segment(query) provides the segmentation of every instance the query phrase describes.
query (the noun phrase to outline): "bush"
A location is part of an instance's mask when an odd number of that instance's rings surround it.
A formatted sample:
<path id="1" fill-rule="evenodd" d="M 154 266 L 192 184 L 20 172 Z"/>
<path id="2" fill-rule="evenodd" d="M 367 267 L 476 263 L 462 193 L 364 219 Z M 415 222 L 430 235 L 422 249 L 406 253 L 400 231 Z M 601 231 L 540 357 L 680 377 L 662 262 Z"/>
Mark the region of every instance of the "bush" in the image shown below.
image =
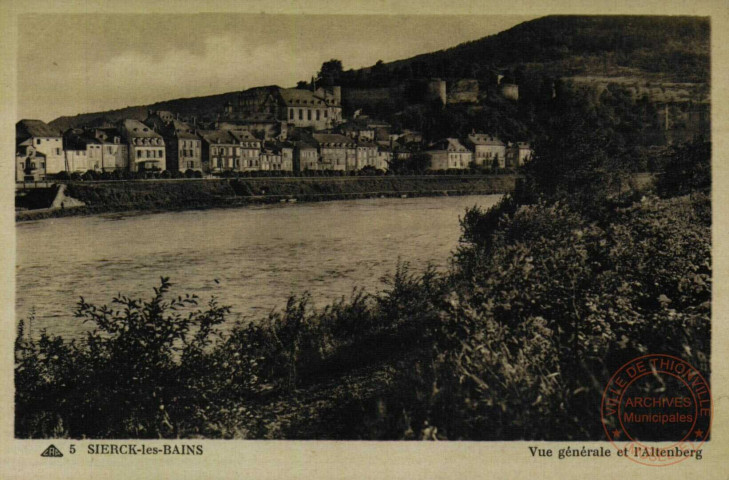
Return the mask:
<path id="1" fill-rule="evenodd" d="M 698 139 L 697 141 L 674 148 L 670 154 L 656 183 L 656 190 L 661 196 L 666 197 L 685 195 L 694 192 L 709 193 L 711 188 L 711 143 Z"/>
<path id="2" fill-rule="evenodd" d="M 467 221 L 472 231 L 485 224 L 488 246 L 472 245 L 461 253 L 458 268 L 462 269 L 457 291 L 442 315 L 445 323 L 434 337 L 434 353 L 420 359 L 414 375 L 402 374 L 400 390 L 413 393 L 397 400 L 417 423 L 408 425 L 417 437 L 435 426 L 441 438 L 496 439 L 596 439 L 602 436 L 600 424 L 581 424 L 579 419 L 592 418 L 607 379 L 624 361 L 649 352 L 665 352 L 681 357 L 707 373 L 710 350 L 710 218 L 706 213 L 707 198 L 684 198 L 667 201 L 648 199 L 617 212 L 611 224 L 604 230 L 562 204 L 541 204 L 519 207 L 511 214 L 498 214 L 511 208 L 507 202 L 485 215 L 472 211 Z M 469 234 L 468 241 L 483 242 L 482 236 Z"/>
<path id="3" fill-rule="evenodd" d="M 86 181 L 91 181 L 100 179 L 99 178 L 99 173 L 93 170 L 88 170 L 83 174 L 82 175 L 82 179 Z"/>
<path id="4" fill-rule="evenodd" d="M 217 408 L 202 401 L 210 392 L 200 390 L 203 370 L 218 369 L 220 352 L 210 353 L 215 327 L 225 320 L 230 308 L 220 306 L 212 299 L 205 310 L 195 309 L 197 298 L 188 296 L 165 300 L 170 288 L 169 280 L 164 277 L 151 300 L 143 301 L 122 296 L 115 298 L 110 306 L 95 306 L 80 299 L 76 316 L 92 323 L 95 327 L 82 343 L 64 343 L 60 337 L 51 337 L 43 333 L 38 341 L 25 338 L 21 327 L 16 344 L 16 436 L 23 437 L 69 436 L 73 438 L 88 437 L 127 437 L 142 438 L 177 437 L 186 429 L 185 425 L 197 415 L 203 415 L 206 407 Z M 254 376 L 248 376 L 249 384 L 255 384 Z M 192 308 L 185 316 L 179 311 Z"/>

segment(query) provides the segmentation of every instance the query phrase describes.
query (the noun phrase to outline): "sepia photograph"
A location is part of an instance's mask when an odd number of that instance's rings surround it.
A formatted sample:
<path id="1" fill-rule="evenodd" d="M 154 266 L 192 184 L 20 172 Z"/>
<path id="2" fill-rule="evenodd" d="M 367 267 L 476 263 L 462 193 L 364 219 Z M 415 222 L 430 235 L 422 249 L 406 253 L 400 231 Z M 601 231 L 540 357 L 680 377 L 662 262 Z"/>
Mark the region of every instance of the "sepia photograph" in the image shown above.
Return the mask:
<path id="1" fill-rule="evenodd" d="M 247 13 L 164 13 L 24 13 L 18 16 L 14 183 L 15 286 L 13 438 L 55 440 L 43 456 L 71 455 L 62 440 L 303 440 L 600 442 L 580 445 L 575 456 L 625 456 L 634 462 L 662 466 L 702 460 L 704 446 L 711 444 L 712 288 L 712 22 L 709 16 L 460 14 L 331 15 Z M 175 454 L 203 454 L 202 445 L 167 443 Z M 553 455 L 536 442 L 524 458 Z"/>

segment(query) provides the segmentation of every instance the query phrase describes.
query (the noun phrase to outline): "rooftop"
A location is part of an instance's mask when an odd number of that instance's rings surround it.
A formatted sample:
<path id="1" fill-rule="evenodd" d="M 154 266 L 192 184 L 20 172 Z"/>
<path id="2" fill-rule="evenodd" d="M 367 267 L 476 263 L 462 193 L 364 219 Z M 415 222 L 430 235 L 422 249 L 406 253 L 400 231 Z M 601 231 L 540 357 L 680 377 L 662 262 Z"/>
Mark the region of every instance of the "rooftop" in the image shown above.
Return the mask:
<path id="1" fill-rule="evenodd" d="M 429 150 L 446 150 L 451 151 L 464 152 L 468 151 L 461 143 L 457 138 L 446 138 L 435 142 L 428 147 Z"/>
<path id="2" fill-rule="evenodd" d="M 260 140 L 253 135 L 250 131 L 244 130 L 237 130 L 235 131 L 229 131 L 233 138 L 240 142 L 260 142 Z"/>
<path id="3" fill-rule="evenodd" d="M 287 106 L 293 106 L 310 105 L 317 106 L 336 105 L 337 103 L 333 97 L 326 98 L 310 90 L 293 88 L 288 89 L 280 89 L 279 91 L 282 99 Z"/>
<path id="4" fill-rule="evenodd" d="M 122 121 L 122 125 L 131 137 L 144 138 L 162 138 L 162 136 L 143 123 L 137 120 L 131 119 L 126 119 Z"/>
<path id="5" fill-rule="evenodd" d="M 239 140 L 228 130 L 202 130 L 198 132 L 202 138 L 209 143 L 214 144 L 238 144 Z"/>
<path id="6" fill-rule="evenodd" d="M 497 137 L 491 136 L 484 134 L 471 134 L 468 136 L 468 140 L 475 145 L 485 145 L 504 146 L 505 144 Z"/>

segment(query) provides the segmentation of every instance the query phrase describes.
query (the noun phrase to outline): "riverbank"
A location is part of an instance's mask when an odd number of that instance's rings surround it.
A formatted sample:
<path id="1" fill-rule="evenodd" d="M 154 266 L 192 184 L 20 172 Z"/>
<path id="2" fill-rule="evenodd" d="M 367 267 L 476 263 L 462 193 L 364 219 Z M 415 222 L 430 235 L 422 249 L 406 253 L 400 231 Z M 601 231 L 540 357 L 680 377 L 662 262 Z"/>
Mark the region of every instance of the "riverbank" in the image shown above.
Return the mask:
<path id="1" fill-rule="evenodd" d="M 83 202 L 84 206 L 71 209 L 30 209 L 16 212 L 16 221 L 29 221 L 47 218 L 133 211 L 156 212 L 218 208 L 230 208 L 256 204 L 329 201 L 384 197 L 408 197 L 468 195 L 506 193 L 515 190 L 517 175 L 475 176 L 390 176 L 372 177 L 258 178 L 187 180 L 152 180 L 117 182 L 79 182 L 69 183 L 65 191 L 68 196 Z"/>

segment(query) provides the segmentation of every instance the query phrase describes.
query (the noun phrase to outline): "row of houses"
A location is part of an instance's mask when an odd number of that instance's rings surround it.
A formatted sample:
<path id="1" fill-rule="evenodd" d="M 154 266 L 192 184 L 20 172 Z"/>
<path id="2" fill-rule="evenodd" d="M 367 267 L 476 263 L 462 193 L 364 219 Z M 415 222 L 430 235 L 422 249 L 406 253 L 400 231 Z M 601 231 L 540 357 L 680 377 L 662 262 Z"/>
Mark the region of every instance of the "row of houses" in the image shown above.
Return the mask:
<path id="1" fill-rule="evenodd" d="M 341 91 L 338 87 L 311 89 L 285 89 L 273 86 L 253 88 L 239 94 L 237 104 L 227 103 L 222 116 L 210 122 L 185 121 L 169 111 L 149 111 L 145 121 L 130 119 L 90 127 L 70 129 L 62 133 L 39 120 L 22 120 L 16 124 L 16 181 L 35 181 L 60 172 L 159 171 L 197 171 L 205 173 L 262 171 L 359 170 L 367 167 L 386 171 L 393 160 L 404 160 L 417 153 L 429 155 L 432 170 L 465 169 L 473 165 L 500 168 L 518 167 L 530 158 L 531 150 L 526 143 L 506 144 L 497 138 L 474 132 L 465 139 L 447 138 L 425 146 L 421 133 L 408 130 L 393 134 L 389 124 L 369 118 L 358 111 L 348 120 L 342 118 Z"/>
<path id="2" fill-rule="evenodd" d="M 425 152 L 430 158 L 431 170 L 464 169 L 473 165 L 481 167 L 498 168 L 517 168 L 531 159 L 533 153 L 529 144 L 524 142 L 505 143 L 496 137 L 474 132 L 467 137 L 463 142 L 457 138 L 446 138 L 430 144 Z"/>
<path id="3" fill-rule="evenodd" d="M 293 141 L 259 138 L 249 130 L 230 125 L 226 128 L 200 129 L 173 118 L 169 118 L 162 112 L 155 112 L 142 122 L 130 118 L 107 126 L 70 129 L 62 134 L 40 120 L 22 120 L 16 124 L 16 181 L 35 181 L 60 172 L 85 172 L 89 170 L 104 172 L 119 170 L 137 171 L 190 170 L 212 173 L 231 171 L 245 172 L 250 171 L 357 170 L 366 166 L 386 170 L 392 157 L 391 152 L 372 142 L 332 133 L 311 133 L 304 131 L 293 137 Z"/>

